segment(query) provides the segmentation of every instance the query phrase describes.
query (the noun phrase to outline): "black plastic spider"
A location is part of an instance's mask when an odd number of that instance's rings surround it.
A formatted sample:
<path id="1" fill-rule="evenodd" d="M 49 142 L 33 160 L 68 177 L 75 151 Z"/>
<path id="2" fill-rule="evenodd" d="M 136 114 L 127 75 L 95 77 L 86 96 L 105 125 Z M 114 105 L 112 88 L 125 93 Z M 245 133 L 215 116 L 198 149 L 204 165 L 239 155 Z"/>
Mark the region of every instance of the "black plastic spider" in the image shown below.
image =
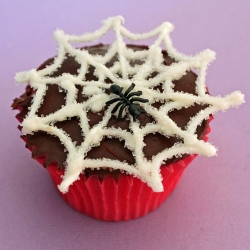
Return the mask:
<path id="1" fill-rule="evenodd" d="M 146 99 L 138 97 L 132 97 L 134 96 L 138 96 L 142 95 L 142 91 L 132 92 L 130 92 L 134 89 L 135 85 L 133 82 L 129 88 L 128 88 L 124 94 L 122 92 L 123 88 L 118 85 L 114 84 L 110 86 L 110 92 L 115 94 L 119 96 L 119 97 L 113 99 L 106 102 L 107 105 L 114 104 L 112 103 L 118 102 L 112 110 L 111 113 L 114 113 L 120 108 L 117 120 L 120 120 L 122 116 L 123 110 L 124 110 L 126 106 L 128 106 L 128 110 L 132 117 L 133 117 L 133 121 L 137 121 L 136 120 L 142 113 L 146 113 L 147 112 L 138 105 L 133 103 L 136 101 L 145 103 L 149 101 Z"/>

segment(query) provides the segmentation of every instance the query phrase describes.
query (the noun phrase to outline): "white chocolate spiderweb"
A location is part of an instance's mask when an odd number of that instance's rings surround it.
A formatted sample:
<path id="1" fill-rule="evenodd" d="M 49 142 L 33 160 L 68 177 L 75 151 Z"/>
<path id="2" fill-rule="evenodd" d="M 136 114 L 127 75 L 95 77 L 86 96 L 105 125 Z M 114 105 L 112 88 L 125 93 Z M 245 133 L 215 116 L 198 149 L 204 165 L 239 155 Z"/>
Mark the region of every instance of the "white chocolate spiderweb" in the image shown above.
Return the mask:
<path id="1" fill-rule="evenodd" d="M 123 18 L 118 16 L 104 20 L 102 28 L 92 33 L 87 33 L 79 36 L 69 35 L 60 30 L 55 31 L 55 38 L 58 43 L 58 54 L 55 59 L 54 63 L 39 71 L 33 69 L 26 72 L 21 72 L 16 75 L 17 82 L 28 83 L 35 91 L 33 101 L 29 112 L 22 123 L 22 133 L 26 135 L 40 130 L 58 137 L 67 150 L 67 164 L 62 183 L 58 187 L 61 192 L 67 192 L 68 188 L 86 168 L 100 168 L 106 166 L 124 171 L 137 177 L 146 182 L 156 192 L 164 191 L 161 180 L 160 167 L 164 161 L 177 155 L 188 154 L 199 154 L 210 156 L 216 154 L 216 149 L 212 145 L 197 138 L 195 131 L 202 121 L 219 110 L 225 110 L 232 106 L 237 106 L 244 102 L 244 96 L 238 91 L 224 97 L 212 97 L 206 93 L 205 80 L 206 70 L 210 62 L 214 60 L 216 54 L 210 50 L 205 50 L 194 56 L 189 56 L 179 53 L 173 46 L 169 35 L 173 28 L 172 24 L 166 22 L 151 32 L 140 34 L 132 33 L 122 26 Z M 126 113 L 130 120 L 130 132 L 115 128 L 106 127 L 111 116 L 111 111 L 115 104 L 110 105 L 106 110 L 100 122 L 91 128 L 88 123 L 87 111 L 99 112 L 104 108 L 106 101 L 117 96 L 105 94 L 105 90 L 111 86 L 105 82 L 106 77 L 126 90 L 132 82 L 136 84 L 134 91 L 141 90 L 143 98 L 149 99 L 149 103 L 140 103 L 140 105 L 155 121 L 142 128 Z M 136 162 L 132 165 L 118 160 L 105 159 L 90 159 L 85 156 L 91 148 L 98 146 L 105 136 L 117 138 L 124 141 L 126 147 L 131 150 Z M 48 84 L 56 84 L 67 92 L 66 103 L 60 110 L 46 116 L 38 116 L 37 112 L 43 100 Z M 151 133 L 159 133 L 165 136 L 178 136 L 183 141 L 155 155 L 151 160 L 147 160 L 143 153 L 144 137 Z M 111 29 L 115 31 L 116 39 L 110 46 L 106 54 L 102 56 L 98 55 L 91 55 L 88 51 L 75 48 L 70 43 L 80 43 L 98 40 Z M 209 105 L 191 118 L 186 128 L 181 130 L 167 115 L 172 110 L 191 106 L 195 103 Z M 62 130 L 53 125 L 56 122 L 65 120 L 72 117 L 79 117 L 84 140 L 80 146 L 76 146 L 69 136 Z M 196 95 L 173 91 L 173 81 L 179 79 L 192 69 L 196 69 L 198 76 L 196 82 Z M 77 76 L 66 73 L 57 77 L 50 77 L 62 64 L 67 53 L 72 56 L 80 65 Z M 156 37 L 155 41 L 148 50 L 134 51 L 126 46 L 124 38 L 134 41 L 146 39 Z M 89 97 L 85 103 L 76 103 L 77 85 L 83 86 L 83 93 Z M 93 81 L 84 80 L 90 64 L 94 67 L 97 80 Z M 163 45 L 169 56 L 177 62 L 168 66 L 163 64 L 164 60 L 161 45 Z M 105 66 L 115 55 L 119 58 L 110 69 Z M 150 105 L 157 101 L 164 103 L 158 110 Z M 130 60 L 139 60 L 144 62 L 140 65 L 130 65 Z M 154 88 L 161 83 L 163 91 L 161 93 Z M 147 79 L 152 72 L 158 72 L 157 76 Z"/>

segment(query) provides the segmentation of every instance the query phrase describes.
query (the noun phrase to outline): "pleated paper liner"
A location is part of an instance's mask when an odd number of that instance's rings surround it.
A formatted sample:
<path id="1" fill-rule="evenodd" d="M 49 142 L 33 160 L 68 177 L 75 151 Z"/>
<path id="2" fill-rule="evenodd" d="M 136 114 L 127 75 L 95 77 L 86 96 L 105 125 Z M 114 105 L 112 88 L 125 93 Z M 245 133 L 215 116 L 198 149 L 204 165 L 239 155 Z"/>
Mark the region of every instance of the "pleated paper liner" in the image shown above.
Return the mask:
<path id="1" fill-rule="evenodd" d="M 102 182 L 97 176 L 92 176 L 87 179 L 84 175 L 80 175 L 80 179 L 76 181 L 70 186 L 69 191 L 65 194 L 60 193 L 63 198 L 67 203 L 78 211 L 96 219 L 107 221 L 118 221 L 135 219 L 143 216 L 159 207 L 174 189 L 178 182 L 184 170 L 195 157 L 196 156 L 188 156 L 183 160 L 179 161 L 166 167 L 161 167 L 161 173 L 163 178 L 164 192 L 153 192 L 150 187 L 139 179 L 130 175 L 121 174 L 117 182 L 111 175 L 106 176 Z M 55 185 L 58 186 L 61 182 L 64 171 L 59 171 L 56 165 L 51 165 L 47 168 Z"/>
<path id="2" fill-rule="evenodd" d="M 189 155 L 183 159 L 167 166 L 162 165 L 161 170 L 163 180 L 164 192 L 154 192 L 148 185 L 137 178 L 126 174 L 121 174 L 117 182 L 111 175 L 107 175 L 102 182 L 97 176 L 84 177 L 84 175 L 80 175 L 80 179 L 76 181 L 69 187 L 69 191 L 67 193 L 63 194 L 59 192 L 65 202 L 78 211 L 95 219 L 106 221 L 121 221 L 135 219 L 145 215 L 159 207 L 173 191 L 180 179 L 185 169 L 196 156 L 197 155 Z M 47 169 L 56 187 L 61 183 L 64 170 L 58 170 L 57 164 L 51 164 Z M 46 158 L 42 157 L 36 159 L 43 165 Z M 203 140 L 207 141 L 207 135 L 210 131 L 209 127 Z"/>

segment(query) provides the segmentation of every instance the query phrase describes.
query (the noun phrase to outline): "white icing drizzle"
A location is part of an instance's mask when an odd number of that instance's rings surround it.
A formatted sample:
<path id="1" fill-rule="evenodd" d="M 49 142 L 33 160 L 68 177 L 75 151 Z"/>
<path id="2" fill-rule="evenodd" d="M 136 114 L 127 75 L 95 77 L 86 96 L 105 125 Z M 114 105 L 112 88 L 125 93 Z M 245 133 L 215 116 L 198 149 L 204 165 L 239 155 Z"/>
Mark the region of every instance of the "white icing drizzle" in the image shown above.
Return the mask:
<path id="1" fill-rule="evenodd" d="M 173 29 L 173 25 L 167 22 L 150 32 L 141 34 L 132 33 L 122 26 L 123 18 L 118 16 L 106 19 L 101 28 L 92 33 L 88 33 L 78 36 L 65 34 L 62 30 L 56 30 L 54 35 L 58 45 L 58 53 L 53 63 L 40 71 L 33 69 L 29 71 L 17 73 L 15 80 L 20 83 L 28 82 L 35 91 L 33 102 L 27 115 L 21 125 L 23 134 L 30 134 L 36 131 L 44 131 L 58 137 L 68 152 L 66 170 L 62 182 L 58 187 L 61 192 L 65 193 L 73 182 L 78 179 L 85 168 L 98 168 L 106 166 L 124 171 L 137 177 L 146 182 L 156 192 L 163 192 L 162 178 L 160 172 L 160 167 L 164 161 L 176 155 L 189 154 L 200 154 L 208 156 L 214 156 L 217 150 L 209 143 L 197 139 L 195 132 L 198 125 L 205 119 L 219 110 L 225 110 L 232 106 L 238 106 L 244 102 L 244 95 L 238 91 L 224 97 L 214 97 L 206 94 L 205 79 L 207 67 L 215 58 L 215 51 L 205 50 L 194 56 L 188 56 L 180 53 L 173 46 L 169 34 Z M 142 128 L 130 117 L 130 128 L 132 133 L 118 129 L 106 127 L 111 116 L 111 111 L 115 104 L 108 107 L 100 123 L 90 128 L 87 117 L 87 109 L 97 113 L 104 108 L 106 102 L 115 96 L 105 95 L 104 90 L 109 88 L 110 84 L 104 82 L 105 78 L 110 78 L 114 83 L 119 85 L 126 90 L 133 81 L 136 85 L 134 91 L 142 90 L 142 97 L 149 99 L 148 103 L 140 103 L 143 109 L 157 121 L 149 124 Z M 105 159 L 86 159 L 86 153 L 92 148 L 99 145 L 104 136 L 115 137 L 124 140 L 126 147 L 133 152 L 136 164 L 132 165 L 117 160 Z M 178 143 L 171 148 L 164 150 L 156 155 L 150 160 L 146 159 L 143 152 L 144 138 L 147 134 L 156 132 L 160 133 L 166 136 L 176 135 L 183 139 L 184 143 Z M 54 113 L 39 118 L 36 114 L 46 93 L 47 84 L 56 84 L 67 93 L 66 105 Z M 92 55 L 87 51 L 78 49 L 72 46 L 71 43 L 80 43 L 98 40 L 111 29 L 115 30 L 116 40 L 112 43 L 104 56 Z M 166 115 L 169 111 L 193 105 L 195 103 L 210 105 L 192 118 L 184 131 L 179 127 Z M 62 121 L 75 116 L 79 117 L 83 135 L 85 139 L 83 143 L 77 147 L 66 133 L 52 124 L 58 121 Z M 174 92 L 172 81 L 180 79 L 188 70 L 196 69 L 198 73 L 196 95 Z M 67 53 L 74 57 L 81 66 L 77 75 L 64 74 L 56 78 L 49 75 L 60 67 Z M 146 39 L 157 36 L 154 43 L 147 50 L 137 51 L 127 48 L 123 40 L 124 37 L 133 41 Z M 83 85 L 83 94 L 90 98 L 84 103 L 76 103 L 76 85 Z M 86 81 L 85 77 L 89 64 L 96 68 L 95 73 L 98 81 Z M 169 66 L 163 64 L 164 59 L 162 53 L 161 45 L 165 46 L 165 50 L 176 62 Z M 116 54 L 119 58 L 110 69 L 105 64 Z M 128 62 L 132 59 L 144 61 L 142 65 L 131 66 Z M 156 101 L 165 102 L 158 110 L 151 106 Z M 160 93 L 152 88 L 162 82 L 163 92 Z M 159 72 L 157 76 L 146 80 L 147 76 L 155 71 Z M 128 79 L 128 75 L 133 76 L 132 79 Z M 119 73 L 123 77 L 116 77 Z"/>

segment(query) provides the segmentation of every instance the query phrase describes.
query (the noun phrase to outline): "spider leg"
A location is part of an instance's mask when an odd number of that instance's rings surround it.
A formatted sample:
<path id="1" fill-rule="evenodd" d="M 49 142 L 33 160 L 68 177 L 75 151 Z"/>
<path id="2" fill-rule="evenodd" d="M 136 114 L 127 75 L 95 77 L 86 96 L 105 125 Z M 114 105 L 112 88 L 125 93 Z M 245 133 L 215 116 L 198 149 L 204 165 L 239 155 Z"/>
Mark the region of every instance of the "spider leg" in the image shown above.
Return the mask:
<path id="1" fill-rule="evenodd" d="M 119 97 L 112 99 L 106 102 L 106 105 L 109 105 L 118 101 L 121 101 L 123 99 Z"/>
<path id="2" fill-rule="evenodd" d="M 138 97 L 134 97 L 136 98 L 133 98 L 129 101 L 133 103 L 135 101 L 137 101 L 145 103 L 149 101 L 150 100 Z"/>
<path id="3" fill-rule="evenodd" d="M 133 82 L 129 88 L 128 88 L 124 94 L 124 98 L 125 96 L 126 98 L 129 93 L 130 92 L 134 89 L 135 85 Z"/>
<path id="4" fill-rule="evenodd" d="M 115 113 L 118 109 L 120 105 L 121 106 L 123 103 L 124 105 L 124 100 L 120 100 L 122 101 L 118 102 L 112 110 L 111 113 Z"/>
<path id="5" fill-rule="evenodd" d="M 128 94 L 126 98 L 128 99 L 132 97 L 133 96 L 138 96 L 142 95 L 142 91 L 136 91 L 138 92 L 133 92 L 129 94 Z"/>
<path id="6" fill-rule="evenodd" d="M 123 111 L 126 106 L 128 106 L 127 102 L 126 104 L 125 102 L 121 107 L 119 111 L 118 117 L 117 120 L 119 121 L 121 119 Z"/>

